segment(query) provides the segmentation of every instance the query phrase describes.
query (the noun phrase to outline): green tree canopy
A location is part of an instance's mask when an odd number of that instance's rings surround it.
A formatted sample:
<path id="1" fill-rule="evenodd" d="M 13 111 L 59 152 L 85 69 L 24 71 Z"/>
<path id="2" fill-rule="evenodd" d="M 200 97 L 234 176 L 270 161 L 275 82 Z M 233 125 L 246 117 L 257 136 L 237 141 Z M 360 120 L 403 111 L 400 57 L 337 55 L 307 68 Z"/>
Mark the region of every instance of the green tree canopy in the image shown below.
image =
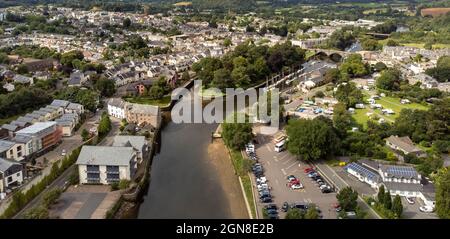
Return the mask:
<path id="1" fill-rule="evenodd" d="M 332 155 L 337 150 L 340 143 L 330 120 L 323 117 L 318 117 L 312 120 L 303 119 L 295 120 L 290 120 L 286 129 L 287 134 L 289 138 L 287 145 L 289 152 L 295 155 L 300 156 L 305 160 L 317 160 Z"/>
<path id="2" fill-rule="evenodd" d="M 356 209 L 357 205 L 358 194 L 357 191 L 356 191 L 350 187 L 346 187 L 342 189 L 341 189 L 337 195 L 336 196 L 337 199 L 341 208 L 345 211 L 353 211 Z"/>
<path id="3" fill-rule="evenodd" d="M 238 123 L 238 117 L 244 117 L 243 115 L 238 116 L 239 113 L 234 113 L 226 119 L 222 126 L 222 136 L 226 145 L 231 148 L 238 150 L 244 147 L 246 143 L 250 142 L 253 138 L 252 127 L 248 120 L 248 116 L 245 116 L 248 122 L 244 123 Z"/>

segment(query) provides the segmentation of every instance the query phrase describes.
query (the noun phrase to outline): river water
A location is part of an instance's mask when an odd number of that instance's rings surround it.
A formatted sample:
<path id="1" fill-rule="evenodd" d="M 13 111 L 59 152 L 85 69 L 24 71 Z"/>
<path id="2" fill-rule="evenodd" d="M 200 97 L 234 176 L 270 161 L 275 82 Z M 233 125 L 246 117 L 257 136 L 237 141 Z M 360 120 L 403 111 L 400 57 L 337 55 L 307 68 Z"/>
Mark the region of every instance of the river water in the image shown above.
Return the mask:
<path id="1" fill-rule="evenodd" d="M 227 196 L 222 188 L 218 170 L 213 164 L 208 153 L 208 146 L 211 142 L 211 136 L 218 126 L 218 124 L 196 123 L 198 124 L 177 124 L 170 121 L 163 128 L 161 132 L 160 148 L 159 153 L 154 156 L 151 171 L 151 178 L 148 191 L 139 208 L 137 217 L 140 218 L 217 218 L 221 219 L 232 218 L 232 214 Z"/>

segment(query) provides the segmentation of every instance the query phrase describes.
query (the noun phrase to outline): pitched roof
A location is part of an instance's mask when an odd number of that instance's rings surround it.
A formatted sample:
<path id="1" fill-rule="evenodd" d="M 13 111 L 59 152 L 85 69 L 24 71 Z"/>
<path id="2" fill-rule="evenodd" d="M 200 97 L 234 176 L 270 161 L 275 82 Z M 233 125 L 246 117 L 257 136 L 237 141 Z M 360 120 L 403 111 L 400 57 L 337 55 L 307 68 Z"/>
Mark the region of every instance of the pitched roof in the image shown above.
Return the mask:
<path id="1" fill-rule="evenodd" d="M 420 184 L 407 183 L 389 182 L 383 182 L 383 183 L 387 189 L 388 190 L 392 192 L 393 191 L 405 191 L 414 192 L 418 192 L 422 190 L 422 185 Z"/>
<path id="2" fill-rule="evenodd" d="M 79 156 L 76 163 L 78 165 L 98 165 L 121 166 L 129 166 L 131 160 L 135 157 L 135 152 L 132 147 L 120 147 L 98 146 L 83 146 Z"/>
<path id="3" fill-rule="evenodd" d="M 109 105 L 120 108 L 124 108 L 126 103 L 125 101 L 119 98 L 112 98 L 108 101 L 108 105 Z"/>
<path id="4" fill-rule="evenodd" d="M 13 161 L 2 158 L 0 158 L 0 172 L 4 172 L 8 170 L 10 168 L 15 165 L 20 165 L 21 167 L 21 164 Z"/>
<path id="5" fill-rule="evenodd" d="M 417 147 L 416 147 L 412 141 L 408 136 L 400 137 L 392 135 L 385 140 L 392 144 L 409 153 L 416 152 L 420 152 L 421 150 Z"/>
<path id="6" fill-rule="evenodd" d="M 0 152 L 4 152 L 8 150 L 14 146 L 15 144 L 15 143 L 10 141 L 4 140 L 0 140 Z"/>
<path id="7" fill-rule="evenodd" d="M 157 106 L 148 105 L 138 104 L 133 104 L 128 106 L 128 111 L 132 113 L 150 115 L 155 115 L 155 116 L 159 114 L 159 107 Z"/>
<path id="8" fill-rule="evenodd" d="M 146 141 L 145 136 L 134 136 L 122 135 L 118 135 L 114 137 L 114 139 L 113 146 L 124 147 L 132 147 L 138 150 L 139 151 L 141 151 L 146 143 Z"/>
<path id="9" fill-rule="evenodd" d="M 388 174 L 384 176 L 388 177 L 403 178 L 411 179 L 415 179 L 419 180 L 420 176 L 414 168 L 410 166 L 389 165 L 380 165 L 380 169 L 383 173 L 384 174 Z"/>
<path id="10" fill-rule="evenodd" d="M 53 102 L 49 105 L 53 106 L 62 107 L 64 108 L 68 106 L 70 102 L 65 100 L 53 100 Z"/>

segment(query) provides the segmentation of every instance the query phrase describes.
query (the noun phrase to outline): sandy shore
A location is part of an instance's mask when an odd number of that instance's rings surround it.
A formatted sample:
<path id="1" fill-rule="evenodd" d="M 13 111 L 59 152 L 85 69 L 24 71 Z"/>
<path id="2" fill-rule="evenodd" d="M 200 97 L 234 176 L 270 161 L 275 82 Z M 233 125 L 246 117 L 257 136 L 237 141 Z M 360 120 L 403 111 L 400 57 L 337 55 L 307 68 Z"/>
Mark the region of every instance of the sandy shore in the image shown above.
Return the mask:
<path id="1" fill-rule="evenodd" d="M 249 217 L 248 212 L 246 208 L 245 202 L 237 175 L 235 175 L 233 166 L 231 161 L 227 150 L 222 140 L 220 139 L 215 139 L 213 143 L 209 144 L 208 149 L 208 154 L 211 165 L 215 168 L 218 175 L 220 179 L 221 183 L 223 189 L 226 194 L 227 200 L 229 202 L 230 210 L 232 217 L 236 219 L 248 219 Z"/>

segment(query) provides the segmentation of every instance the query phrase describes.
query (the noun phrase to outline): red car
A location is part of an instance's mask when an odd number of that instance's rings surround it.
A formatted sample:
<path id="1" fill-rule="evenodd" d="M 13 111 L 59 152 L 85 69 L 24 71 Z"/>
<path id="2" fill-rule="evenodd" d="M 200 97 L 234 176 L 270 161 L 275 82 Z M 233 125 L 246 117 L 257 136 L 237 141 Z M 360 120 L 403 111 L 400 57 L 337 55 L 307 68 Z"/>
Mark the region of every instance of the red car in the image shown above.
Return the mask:
<path id="1" fill-rule="evenodd" d="M 314 170 L 311 166 L 310 168 L 306 168 L 304 171 L 305 173 L 309 173 L 314 171 Z"/>

